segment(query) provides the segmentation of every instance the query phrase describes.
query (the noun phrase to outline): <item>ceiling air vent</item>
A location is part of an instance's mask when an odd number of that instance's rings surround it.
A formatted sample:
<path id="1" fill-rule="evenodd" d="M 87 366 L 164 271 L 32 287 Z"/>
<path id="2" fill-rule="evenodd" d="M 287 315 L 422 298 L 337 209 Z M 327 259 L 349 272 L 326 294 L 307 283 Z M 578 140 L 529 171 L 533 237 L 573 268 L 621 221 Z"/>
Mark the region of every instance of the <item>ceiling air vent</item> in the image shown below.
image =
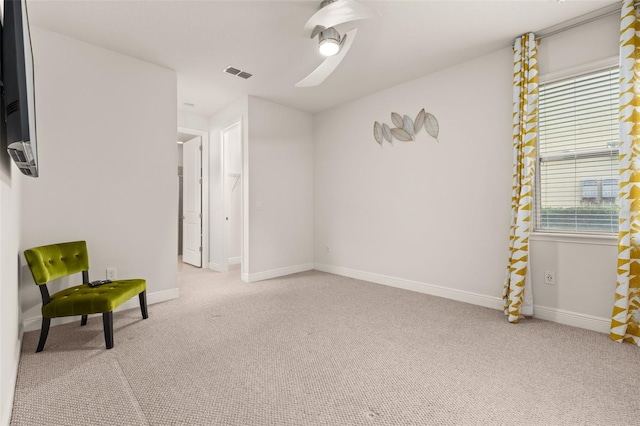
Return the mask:
<path id="1" fill-rule="evenodd" d="M 231 66 L 227 66 L 223 71 L 226 73 L 230 74 L 246 79 L 250 78 L 253 75 L 249 73 L 241 70 L 237 68 Z"/>

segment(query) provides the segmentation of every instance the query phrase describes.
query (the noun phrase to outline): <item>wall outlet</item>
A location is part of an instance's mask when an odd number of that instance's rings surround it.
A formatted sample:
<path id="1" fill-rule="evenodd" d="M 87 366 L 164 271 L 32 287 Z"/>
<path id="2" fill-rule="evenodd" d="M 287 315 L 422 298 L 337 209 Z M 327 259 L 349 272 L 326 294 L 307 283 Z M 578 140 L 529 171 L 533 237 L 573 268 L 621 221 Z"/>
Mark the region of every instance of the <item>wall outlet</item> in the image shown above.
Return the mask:
<path id="1" fill-rule="evenodd" d="M 113 280 L 115 280 L 117 276 L 117 268 L 115 267 L 107 267 L 106 270 L 106 279 Z"/>
<path id="2" fill-rule="evenodd" d="M 544 280 L 545 284 L 549 284 L 552 285 L 556 284 L 555 273 L 555 271 L 548 271 L 548 270 L 544 272 Z"/>

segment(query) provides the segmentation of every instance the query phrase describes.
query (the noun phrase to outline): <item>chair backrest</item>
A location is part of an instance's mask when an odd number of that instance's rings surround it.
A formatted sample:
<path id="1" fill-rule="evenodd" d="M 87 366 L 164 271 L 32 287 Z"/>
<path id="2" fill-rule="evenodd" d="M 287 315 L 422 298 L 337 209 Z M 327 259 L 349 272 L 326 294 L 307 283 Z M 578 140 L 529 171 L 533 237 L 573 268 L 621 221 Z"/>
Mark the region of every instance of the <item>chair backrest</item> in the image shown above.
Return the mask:
<path id="1" fill-rule="evenodd" d="M 43 285 L 50 281 L 79 272 L 88 271 L 89 267 L 89 262 L 86 241 L 74 241 L 31 248 L 24 251 L 24 255 L 31 272 L 34 280 L 37 285 Z"/>

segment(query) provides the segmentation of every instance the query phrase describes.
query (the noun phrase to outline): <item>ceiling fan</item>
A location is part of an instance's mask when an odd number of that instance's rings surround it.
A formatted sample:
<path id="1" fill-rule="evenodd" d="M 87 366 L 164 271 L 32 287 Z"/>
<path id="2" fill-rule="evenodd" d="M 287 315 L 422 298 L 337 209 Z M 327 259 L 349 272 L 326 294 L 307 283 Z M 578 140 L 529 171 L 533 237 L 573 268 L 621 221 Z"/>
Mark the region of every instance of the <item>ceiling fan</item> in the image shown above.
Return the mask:
<path id="1" fill-rule="evenodd" d="M 310 32 L 310 38 L 318 37 L 318 49 L 323 56 L 327 56 L 323 63 L 306 77 L 297 83 L 295 87 L 312 87 L 321 84 L 338 66 L 350 48 L 357 32 L 356 28 L 349 30 L 342 37 L 335 27 L 350 22 L 377 17 L 379 13 L 374 9 L 355 0 L 323 0 L 319 9 L 307 22 L 304 28 L 306 32 Z"/>

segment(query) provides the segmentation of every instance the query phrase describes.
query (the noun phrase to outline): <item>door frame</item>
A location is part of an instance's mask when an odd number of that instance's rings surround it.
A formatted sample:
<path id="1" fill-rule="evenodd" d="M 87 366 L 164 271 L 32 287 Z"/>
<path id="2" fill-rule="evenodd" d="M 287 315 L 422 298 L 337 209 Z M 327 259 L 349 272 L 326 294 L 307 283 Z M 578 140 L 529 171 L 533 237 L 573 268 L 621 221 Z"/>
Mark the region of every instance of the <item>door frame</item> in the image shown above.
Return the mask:
<path id="1" fill-rule="evenodd" d="M 209 159 L 209 132 L 200 130 L 183 127 L 179 126 L 176 131 L 194 136 L 195 137 L 200 136 L 202 149 L 201 158 L 202 177 L 201 194 L 201 207 L 202 211 L 201 230 L 202 234 L 201 239 L 202 246 L 201 259 L 202 268 L 209 268 Z"/>

